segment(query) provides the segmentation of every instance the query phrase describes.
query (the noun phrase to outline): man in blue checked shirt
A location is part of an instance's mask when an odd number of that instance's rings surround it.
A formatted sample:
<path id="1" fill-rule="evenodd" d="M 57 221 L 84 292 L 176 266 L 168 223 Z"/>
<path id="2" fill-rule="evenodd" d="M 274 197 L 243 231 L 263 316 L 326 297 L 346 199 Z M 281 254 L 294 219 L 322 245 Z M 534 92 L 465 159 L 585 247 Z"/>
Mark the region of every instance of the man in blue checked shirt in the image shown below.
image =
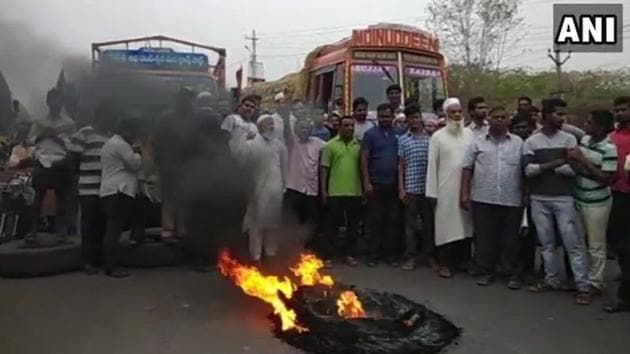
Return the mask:
<path id="1" fill-rule="evenodd" d="M 398 159 L 399 198 L 404 205 L 405 213 L 405 261 L 401 269 L 410 271 L 415 269 L 417 244 L 418 218 L 422 220 L 422 254 L 432 267 L 437 265 L 434 256 L 433 215 L 431 206 L 425 198 L 425 190 L 430 136 L 423 131 L 420 107 L 416 104 L 411 104 L 404 109 L 409 131 L 399 137 L 398 148 Z"/>

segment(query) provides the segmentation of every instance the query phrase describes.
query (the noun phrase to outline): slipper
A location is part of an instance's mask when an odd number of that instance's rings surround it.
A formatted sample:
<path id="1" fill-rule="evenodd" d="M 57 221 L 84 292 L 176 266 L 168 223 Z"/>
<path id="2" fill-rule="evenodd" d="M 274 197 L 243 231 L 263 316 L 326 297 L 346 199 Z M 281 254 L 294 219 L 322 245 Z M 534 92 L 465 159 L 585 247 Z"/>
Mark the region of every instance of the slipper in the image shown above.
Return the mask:
<path id="1" fill-rule="evenodd" d="M 534 285 L 528 287 L 528 290 L 532 292 L 539 293 L 554 291 L 558 291 L 560 290 L 556 288 L 543 281 L 540 282 Z"/>
<path id="2" fill-rule="evenodd" d="M 415 268 L 415 261 L 412 259 L 411 259 L 407 261 L 402 265 L 401 269 L 405 271 L 413 271 Z"/>
<path id="3" fill-rule="evenodd" d="M 440 277 L 448 279 L 448 278 L 452 278 L 453 276 L 451 269 L 447 267 L 441 267 L 438 272 L 438 274 Z"/>
<path id="4" fill-rule="evenodd" d="M 359 263 L 358 262 L 354 257 L 350 256 L 347 256 L 345 260 L 346 264 L 351 267 L 355 267 L 358 266 Z"/>
<path id="5" fill-rule="evenodd" d="M 583 292 L 578 292 L 575 297 L 575 303 L 578 305 L 590 305 L 592 302 L 592 296 L 590 292 L 586 292 L 582 291 Z"/>

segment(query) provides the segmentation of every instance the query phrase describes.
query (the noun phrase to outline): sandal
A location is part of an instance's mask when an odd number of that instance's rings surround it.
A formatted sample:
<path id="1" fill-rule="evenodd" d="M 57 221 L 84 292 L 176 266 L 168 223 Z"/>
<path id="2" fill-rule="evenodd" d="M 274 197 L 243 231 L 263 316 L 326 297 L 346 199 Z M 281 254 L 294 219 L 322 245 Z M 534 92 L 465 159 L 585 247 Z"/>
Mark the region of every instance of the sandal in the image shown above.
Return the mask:
<path id="1" fill-rule="evenodd" d="M 447 267 L 441 267 L 438 272 L 438 274 L 440 277 L 448 279 L 453 277 L 453 275 L 451 269 Z"/>
<path id="2" fill-rule="evenodd" d="M 359 263 L 358 262 L 354 257 L 350 256 L 347 256 L 345 260 L 346 264 L 351 267 L 357 267 Z"/>
<path id="3" fill-rule="evenodd" d="M 413 271 L 415 268 L 415 262 L 413 259 L 409 259 L 402 265 L 401 269 L 405 271 Z"/>
<path id="4" fill-rule="evenodd" d="M 558 289 L 554 287 L 543 281 L 528 287 L 528 290 L 532 292 L 539 293 L 554 291 L 557 291 Z"/>
<path id="5" fill-rule="evenodd" d="M 586 292 L 582 291 L 576 294 L 575 299 L 575 303 L 578 305 L 585 305 L 583 306 L 590 305 L 592 302 L 592 296 L 590 292 Z"/>

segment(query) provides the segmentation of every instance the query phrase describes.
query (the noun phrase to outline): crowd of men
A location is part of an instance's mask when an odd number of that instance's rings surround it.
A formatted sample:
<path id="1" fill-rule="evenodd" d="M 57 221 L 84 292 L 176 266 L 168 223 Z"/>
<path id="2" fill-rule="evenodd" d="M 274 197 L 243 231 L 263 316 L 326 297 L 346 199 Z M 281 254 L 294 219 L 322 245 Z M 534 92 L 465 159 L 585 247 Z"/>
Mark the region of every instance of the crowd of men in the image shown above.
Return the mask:
<path id="1" fill-rule="evenodd" d="M 591 110 L 583 130 L 567 122 L 567 103 L 559 98 L 544 99 L 539 110 L 528 97 L 520 97 L 515 114 L 500 106 L 489 107 L 482 97 L 471 98 L 467 105 L 468 119 L 458 98 L 450 98 L 434 103 L 433 113 L 424 112 L 416 101 L 401 105 L 402 88 L 394 84 L 387 89 L 388 102 L 376 105 L 376 120 L 367 117 L 374 104 L 359 96 L 352 103 L 352 116 L 306 109 L 301 100 L 288 101 L 278 94 L 276 110 L 262 112 L 260 96 L 244 96 L 235 111 L 225 116 L 202 102 L 206 97 L 182 90 L 171 118 L 158 133 L 141 134 L 138 126 L 128 119 L 112 125 L 114 112 L 106 105 L 97 107 L 92 123 L 75 132 L 74 123 L 63 115 L 56 90 L 48 92 L 49 115 L 31 128 L 33 182 L 39 206 L 46 190 L 54 189 L 58 198 L 62 225 L 70 224 L 74 172 L 72 163 L 79 160 L 78 194 L 80 198 L 85 272 L 97 273 L 97 253 L 102 251 L 105 273 L 120 278 L 128 274 L 117 265 L 117 249 L 126 220 L 142 202 L 162 202 L 162 235 L 165 240 L 185 236 L 184 207 L 177 201 L 183 172 L 186 156 L 196 153 L 189 149 L 196 135 L 203 134 L 198 125 L 181 124 L 184 116 L 195 115 L 205 122 L 214 142 L 250 177 L 240 188 L 248 202 L 241 229 L 248 236 L 251 262 L 259 263 L 282 252 L 278 235 L 286 225 L 303 225 L 308 231 L 308 246 L 318 253 L 329 268 L 339 261 L 356 267 L 362 257 L 370 268 L 382 263 L 411 272 L 420 264 L 433 268 L 440 277 L 451 278 L 459 271 L 474 275 L 479 286 L 487 286 L 498 278 L 506 279 L 508 289 L 521 289 L 525 280 L 532 292 L 575 290 L 575 303 L 585 306 L 602 293 L 608 253 L 617 256 L 622 271 L 618 302 L 605 307 L 609 312 L 630 311 L 630 160 L 630 97 L 615 98 L 612 109 Z M 143 223 L 131 220 L 132 240 L 143 242 Z M 541 251 L 544 277 L 536 277 L 536 245 Z M 563 245 L 567 277 L 561 274 L 561 260 L 555 248 Z M 61 227 L 60 237 L 67 235 L 67 228 Z"/>

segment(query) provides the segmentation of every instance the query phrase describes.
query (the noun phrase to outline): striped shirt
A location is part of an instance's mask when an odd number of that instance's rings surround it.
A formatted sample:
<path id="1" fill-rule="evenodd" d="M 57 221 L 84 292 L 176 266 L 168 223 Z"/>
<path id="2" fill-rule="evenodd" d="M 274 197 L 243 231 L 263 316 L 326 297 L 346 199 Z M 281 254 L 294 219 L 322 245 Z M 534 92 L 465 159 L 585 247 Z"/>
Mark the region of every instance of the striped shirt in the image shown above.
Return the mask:
<path id="1" fill-rule="evenodd" d="M 591 136 L 584 136 L 580 144 L 580 148 L 584 156 L 596 167 L 600 168 L 602 172 L 609 173 L 615 173 L 617 170 L 617 150 L 615 146 L 608 137 L 601 141 L 593 144 L 591 142 Z M 580 203 L 591 204 L 600 203 L 608 200 L 611 196 L 611 191 L 609 186 L 593 179 L 589 178 L 588 174 L 580 169 L 577 172 L 575 183 L 575 197 Z"/>
<path id="2" fill-rule="evenodd" d="M 90 126 L 86 126 L 73 135 L 69 150 L 80 155 L 79 196 L 98 196 L 101 183 L 101 175 L 102 171 L 101 158 L 101 151 L 104 144 L 109 140 L 111 136 L 97 132 Z"/>
<path id="3" fill-rule="evenodd" d="M 527 139 L 523 145 L 523 151 L 522 162 L 525 168 L 525 174 L 528 178 L 531 196 L 532 200 L 563 201 L 574 201 L 574 182 L 575 172 L 569 163 L 561 166 L 552 171 L 542 171 L 540 165 L 550 162 L 554 160 L 566 158 L 568 149 L 577 147 L 577 142 L 575 136 L 569 133 L 562 131 L 556 131 L 553 135 L 549 136 L 541 132 L 534 134 Z"/>

